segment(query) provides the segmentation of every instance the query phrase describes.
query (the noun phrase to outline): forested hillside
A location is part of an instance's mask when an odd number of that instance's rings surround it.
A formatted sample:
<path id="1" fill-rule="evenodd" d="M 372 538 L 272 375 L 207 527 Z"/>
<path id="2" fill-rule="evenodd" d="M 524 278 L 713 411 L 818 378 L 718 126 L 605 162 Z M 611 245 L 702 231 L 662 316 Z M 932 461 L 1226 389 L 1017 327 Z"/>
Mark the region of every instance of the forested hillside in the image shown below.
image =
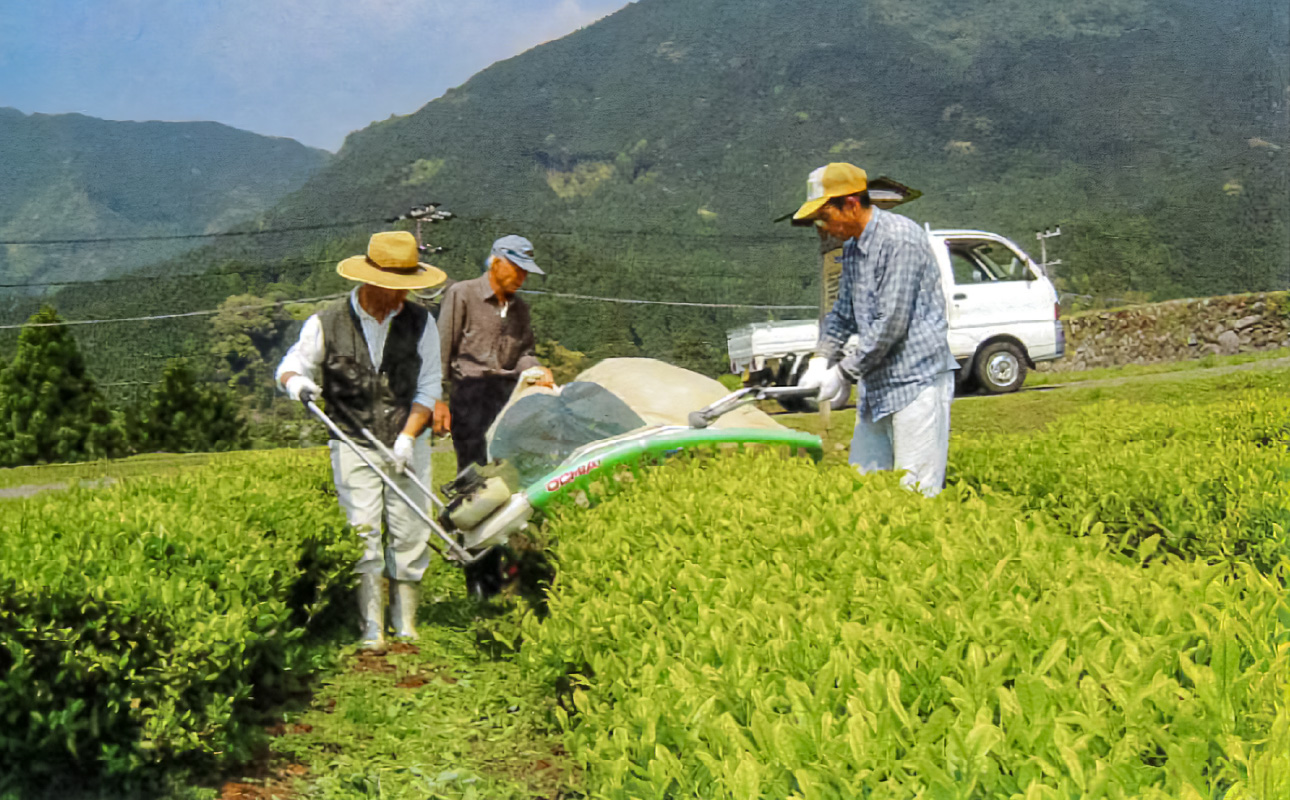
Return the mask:
<path id="1" fill-rule="evenodd" d="M 188 235 L 219 231 L 263 213 L 325 164 L 330 154 L 287 139 L 261 136 L 216 123 L 116 122 L 77 115 L 24 114 L 12 108 L 0 108 L 0 241 L 0 284 L 41 284 L 32 291 L 44 290 L 51 282 L 103 278 L 191 249 L 202 241 L 185 239 L 144 242 L 82 243 L 53 246 L 12 244 L 19 241 L 88 240 Z"/>
<path id="2" fill-rule="evenodd" d="M 920 2 L 823 3 L 794 0 L 645 0 L 592 27 L 493 67 L 411 116 L 381 123 L 351 136 L 336 162 L 275 212 L 274 219 L 295 223 L 388 211 L 431 194 L 466 215 L 505 217 L 539 232 L 571 231 L 596 269 L 577 269 L 573 285 L 618 288 L 603 272 L 648 271 L 656 294 L 700 293 L 713 300 L 771 301 L 799 285 L 764 281 L 765 272 L 808 272 L 810 244 L 770 252 L 757 237 L 793 235 L 768 221 L 800 200 L 806 171 L 830 160 L 848 159 L 926 192 L 906 213 L 937 225 L 994 228 L 1028 245 L 1037 229 L 1062 223 L 1066 289 L 1100 296 L 1139 292 L 1162 297 L 1264 288 L 1287 280 L 1287 62 L 1290 45 L 1285 3 L 1257 0 L 1218 5 L 1182 0 L 972 3 Z M 686 273 L 757 276 L 750 284 L 668 283 L 657 268 Z M 689 236 L 717 236 L 696 248 Z M 607 229 L 647 235 L 603 235 Z"/>
<path id="3" fill-rule="evenodd" d="M 58 307 L 71 318 L 213 307 L 230 294 L 314 296 L 342 288 L 332 269 L 336 259 L 361 250 L 382 219 L 423 201 L 440 201 L 460 216 L 435 230 L 434 242 L 453 248 L 435 260 L 455 278 L 473 277 L 492 237 L 514 231 L 531 237 L 550 278 L 525 288 L 581 295 L 712 304 L 810 305 L 817 297 L 814 234 L 770 221 L 800 203 L 808 170 L 832 160 L 847 160 L 920 189 L 925 195 L 901 211 L 936 226 L 990 228 L 1035 250 L 1034 231 L 1061 225 L 1048 255 L 1063 260 L 1055 275 L 1074 305 L 1283 287 L 1290 278 L 1290 127 L 1287 123 L 1290 24 L 1285 3 L 1274 0 L 1216 4 L 1190 0 L 1035 0 L 963 4 L 947 0 L 843 2 L 812 0 L 641 0 L 594 25 L 493 66 L 418 111 L 353 133 L 331 163 L 256 223 L 269 230 L 337 224 L 336 228 L 227 240 L 195 255 L 219 277 L 76 288 L 59 295 Z M 810 316 L 810 311 L 614 304 L 591 300 L 534 296 L 539 335 L 596 355 L 644 353 L 711 370 L 722 365 L 726 327 L 770 315 Z"/>

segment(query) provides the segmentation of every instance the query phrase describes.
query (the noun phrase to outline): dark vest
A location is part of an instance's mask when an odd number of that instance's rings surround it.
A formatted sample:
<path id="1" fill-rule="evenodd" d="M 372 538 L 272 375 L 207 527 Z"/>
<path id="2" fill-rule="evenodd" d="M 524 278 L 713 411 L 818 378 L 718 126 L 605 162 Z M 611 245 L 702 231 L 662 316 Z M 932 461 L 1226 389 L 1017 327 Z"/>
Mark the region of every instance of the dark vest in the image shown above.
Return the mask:
<path id="1" fill-rule="evenodd" d="M 324 358 L 322 368 L 322 392 L 329 415 L 340 428 L 361 443 L 366 442 L 359 429 L 366 427 L 387 446 L 392 446 L 408 419 L 421 367 L 418 345 L 429 319 L 427 310 L 416 304 L 406 302 L 390 324 L 379 371 L 374 368 L 357 313 L 352 307 L 350 297 L 346 296 L 323 309 L 319 314 L 324 340 Z"/>

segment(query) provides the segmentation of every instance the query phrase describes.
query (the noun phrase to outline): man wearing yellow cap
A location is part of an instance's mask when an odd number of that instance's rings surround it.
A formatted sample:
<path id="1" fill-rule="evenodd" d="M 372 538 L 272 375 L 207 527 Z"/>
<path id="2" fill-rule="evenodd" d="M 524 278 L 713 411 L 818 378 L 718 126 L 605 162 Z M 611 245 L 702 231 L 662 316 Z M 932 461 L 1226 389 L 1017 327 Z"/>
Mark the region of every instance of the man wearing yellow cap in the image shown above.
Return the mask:
<path id="1" fill-rule="evenodd" d="M 896 469 L 906 471 L 901 482 L 929 496 L 939 493 L 944 484 L 948 450 L 950 413 L 956 365 L 948 344 L 948 326 L 939 269 L 925 232 L 913 220 L 872 206 L 866 172 L 848 163 L 833 163 L 812 172 L 808 179 L 808 199 L 794 215 L 794 224 L 814 224 L 820 236 L 844 240 L 841 277 L 836 302 L 823 320 L 817 349 L 798 385 L 819 389 L 819 402 L 828 402 L 848 391 L 851 381 L 858 385 L 857 415 L 849 461 L 862 472 Z M 852 335 L 858 335 L 859 345 L 855 352 L 844 357 L 843 346 Z"/>
<path id="2" fill-rule="evenodd" d="M 424 307 L 404 301 L 409 291 L 439 285 L 447 276 L 439 269 L 419 262 L 419 249 L 411 232 L 380 232 L 371 237 L 366 255 L 344 259 L 336 269 L 343 277 L 361 284 L 348 295 L 306 319 L 299 338 L 284 357 L 275 375 L 280 385 L 297 401 L 322 396 L 331 419 L 362 447 L 367 447 L 361 429 L 366 428 L 393 451 L 394 480 L 410 499 L 423 498 L 407 474 L 415 474 L 425 486 L 430 484 L 430 448 L 425 430 L 442 389 L 437 326 Z M 384 644 L 383 573 L 389 580 L 390 614 L 396 636 L 414 640 L 419 583 L 429 563 L 429 527 L 352 451 L 333 438 L 330 445 L 334 482 L 347 519 L 363 538 L 364 552 L 354 570 L 359 574 L 359 606 L 362 619 L 361 647 L 379 650 Z M 367 455 L 378 465 L 383 458 L 373 447 Z M 389 542 L 382 547 L 382 520 Z"/>

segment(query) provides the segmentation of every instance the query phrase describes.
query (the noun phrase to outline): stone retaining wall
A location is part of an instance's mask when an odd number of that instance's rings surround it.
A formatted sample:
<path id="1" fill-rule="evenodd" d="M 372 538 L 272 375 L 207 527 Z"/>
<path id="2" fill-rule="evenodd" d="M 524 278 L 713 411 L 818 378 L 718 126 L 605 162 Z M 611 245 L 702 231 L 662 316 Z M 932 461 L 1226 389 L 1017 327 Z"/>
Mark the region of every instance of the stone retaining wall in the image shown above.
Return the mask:
<path id="1" fill-rule="evenodd" d="M 1075 371 L 1093 368 L 1202 358 L 1207 355 L 1223 355 L 1290 347 L 1290 292 L 1271 292 L 1173 301 L 1104 311 L 1081 312 L 1063 320 L 1066 333 L 1066 357 L 1039 365 L 1042 369 L 1054 371 Z"/>

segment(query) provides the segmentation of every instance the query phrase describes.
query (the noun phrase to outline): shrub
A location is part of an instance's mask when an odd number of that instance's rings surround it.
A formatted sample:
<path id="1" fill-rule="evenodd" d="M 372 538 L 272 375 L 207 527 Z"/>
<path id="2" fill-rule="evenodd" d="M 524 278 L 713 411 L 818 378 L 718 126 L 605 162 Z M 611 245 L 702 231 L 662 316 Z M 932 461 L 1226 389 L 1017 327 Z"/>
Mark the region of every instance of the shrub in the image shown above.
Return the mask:
<path id="1" fill-rule="evenodd" d="M 137 777 L 146 767 L 189 757 L 245 758 L 257 740 L 251 710 L 308 677 L 326 661 L 312 643 L 336 621 L 336 600 L 348 593 L 357 540 L 346 534 L 322 464 L 305 454 L 289 453 L 251 459 L 227 456 L 206 467 L 171 478 L 127 479 L 108 489 L 47 493 L 5 505 L 0 522 L 0 706 L 0 775 L 32 777 L 66 771 Z"/>
<path id="2" fill-rule="evenodd" d="M 1267 572 L 1290 554 L 1290 491 L 1285 464 L 1290 398 L 1268 390 L 1246 390 L 1223 402 L 1193 405 L 1185 402 L 1146 404 L 1101 401 L 1051 426 L 1042 434 L 996 435 L 956 441 L 950 460 L 951 478 L 978 488 L 988 486 L 1018 496 L 1026 508 L 1045 512 L 1067 533 L 1081 536 L 1098 527 L 1110 536 L 1115 547 L 1155 549 L 1184 558 L 1237 558 Z"/>
<path id="3" fill-rule="evenodd" d="M 546 621 L 525 620 L 522 662 L 567 692 L 557 717 L 573 754 L 584 763 L 590 795 L 611 798 L 935 798 L 1208 797 L 1227 790 L 1234 799 L 1259 784 L 1290 789 L 1290 716 L 1285 689 L 1290 676 L 1290 612 L 1281 585 L 1247 566 L 1141 562 L 1108 551 L 1103 535 L 1072 538 L 1006 496 L 954 486 L 932 500 L 901 490 L 892 474 L 861 477 L 847 467 L 824 468 L 763 455 L 671 465 L 652 471 L 592 511 L 556 511 L 551 528 L 560 562 Z M 1290 579 L 1290 564 L 1281 564 L 1274 578 Z"/>

